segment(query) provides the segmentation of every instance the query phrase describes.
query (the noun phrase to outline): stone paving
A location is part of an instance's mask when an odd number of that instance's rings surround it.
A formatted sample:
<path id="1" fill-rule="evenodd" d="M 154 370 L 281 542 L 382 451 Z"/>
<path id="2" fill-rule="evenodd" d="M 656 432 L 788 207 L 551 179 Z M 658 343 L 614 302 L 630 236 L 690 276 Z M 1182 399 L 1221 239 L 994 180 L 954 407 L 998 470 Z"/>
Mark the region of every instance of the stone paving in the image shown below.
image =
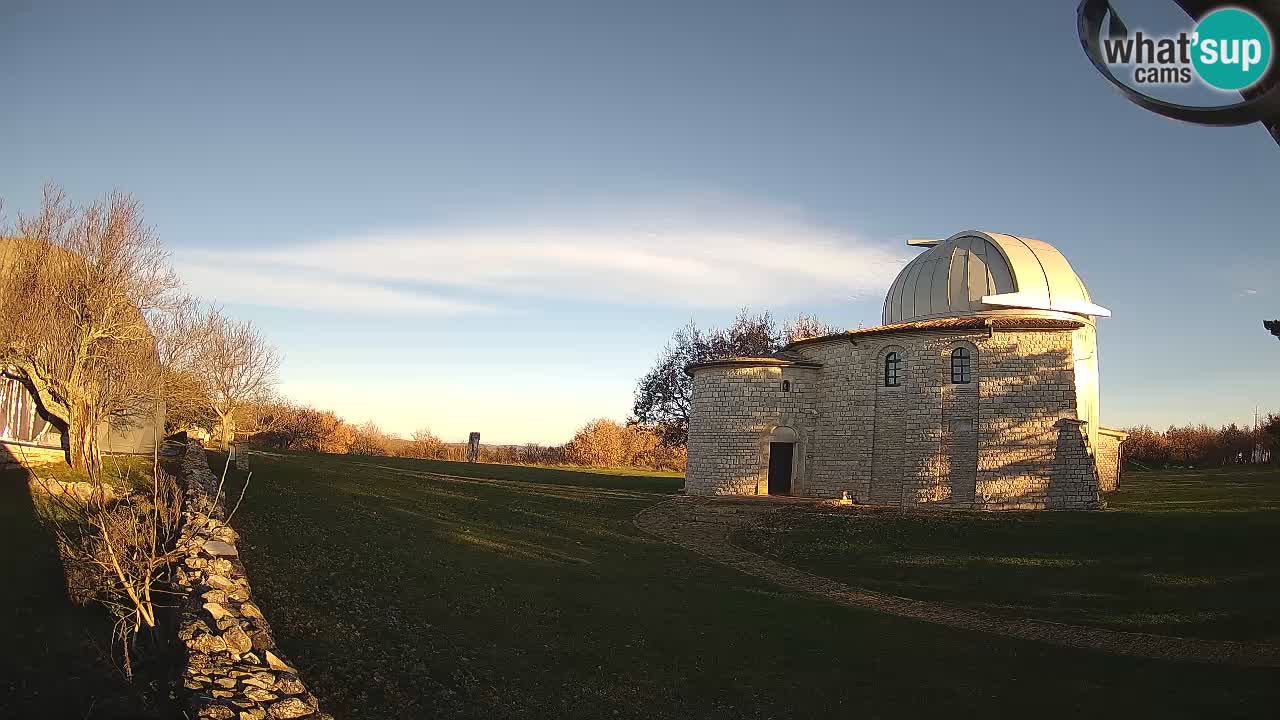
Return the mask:
<path id="1" fill-rule="evenodd" d="M 807 572 L 739 548 L 729 541 L 729 533 L 736 528 L 758 525 L 771 513 L 790 506 L 799 512 L 814 509 L 814 501 L 792 501 L 767 498 L 740 499 L 679 497 L 642 510 L 634 519 L 635 525 L 645 532 L 695 552 L 724 565 L 792 591 L 810 594 L 839 604 L 960 629 L 991 633 L 1008 637 L 1113 654 L 1154 659 L 1264 667 L 1280 667 L 1280 646 L 1262 643 L 1186 638 L 1120 631 L 1030 619 L 1009 618 L 933 602 L 910 599 L 861 589 Z"/>

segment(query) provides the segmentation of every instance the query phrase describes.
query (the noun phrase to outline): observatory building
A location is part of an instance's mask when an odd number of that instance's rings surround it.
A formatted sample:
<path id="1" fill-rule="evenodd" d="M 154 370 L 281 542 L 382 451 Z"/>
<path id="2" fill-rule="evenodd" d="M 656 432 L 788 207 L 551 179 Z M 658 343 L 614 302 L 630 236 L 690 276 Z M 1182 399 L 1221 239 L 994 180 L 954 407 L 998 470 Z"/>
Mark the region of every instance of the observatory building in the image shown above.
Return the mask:
<path id="1" fill-rule="evenodd" d="M 942 241 L 911 241 L 927 249 L 902 270 L 884 298 L 883 325 L 795 341 L 773 356 L 732 358 L 691 365 L 693 397 L 689 428 L 686 493 L 700 495 L 787 495 L 851 500 L 876 505 L 978 509 L 1096 509 L 1118 482 L 1124 433 L 1100 427 L 1096 319 L 1111 313 L 1092 302 L 1086 287 L 1057 248 L 1035 239 L 967 230 Z"/>

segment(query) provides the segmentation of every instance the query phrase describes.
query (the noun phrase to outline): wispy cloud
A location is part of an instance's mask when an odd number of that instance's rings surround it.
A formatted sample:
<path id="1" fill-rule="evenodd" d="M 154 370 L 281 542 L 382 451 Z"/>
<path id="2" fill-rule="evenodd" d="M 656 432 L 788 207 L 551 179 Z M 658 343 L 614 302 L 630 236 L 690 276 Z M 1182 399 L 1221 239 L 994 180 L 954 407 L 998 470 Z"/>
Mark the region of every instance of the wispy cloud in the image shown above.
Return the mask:
<path id="1" fill-rule="evenodd" d="M 884 290 L 904 261 L 895 247 L 869 244 L 850 234 L 799 220 L 785 213 L 753 210 L 704 214 L 670 212 L 591 222 L 533 222 L 524 225 L 417 229 L 374 232 L 320 242 L 237 252 L 235 266 L 253 269 L 235 279 L 238 301 L 297 308 L 452 313 L 515 305 L 524 297 L 559 298 L 590 302 L 715 307 L 793 304 L 855 297 Z M 226 279 L 226 256 L 211 252 L 191 252 L 182 256 L 181 271 L 200 293 L 216 296 L 216 282 Z M 207 293 L 199 287 L 212 283 Z"/>
<path id="2" fill-rule="evenodd" d="M 428 293 L 410 291 L 323 274 L 306 272 L 279 266 L 255 269 L 239 254 L 234 261 L 204 253 L 193 253 L 195 259 L 178 261 L 175 266 L 189 291 L 210 300 L 323 312 L 394 314 L 424 314 L 447 315 L 491 311 L 496 308 L 480 303 L 473 303 Z"/>

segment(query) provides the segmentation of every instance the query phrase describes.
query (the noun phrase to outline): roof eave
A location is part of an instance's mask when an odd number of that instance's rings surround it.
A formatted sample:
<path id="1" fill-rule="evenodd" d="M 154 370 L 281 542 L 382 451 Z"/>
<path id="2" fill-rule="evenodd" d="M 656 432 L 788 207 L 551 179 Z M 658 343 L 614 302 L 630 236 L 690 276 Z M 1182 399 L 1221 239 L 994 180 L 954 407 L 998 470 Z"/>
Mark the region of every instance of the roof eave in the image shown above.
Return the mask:
<path id="1" fill-rule="evenodd" d="M 796 340 L 783 347 L 784 352 L 798 346 L 845 339 L 852 340 L 860 337 L 885 334 L 923 332 L 958 332 L 987 329 L 991 331 L 1045 331 L 1077 329 L 1088 324 L 1084 319 L 1024 317 L 1011 315 L 999 316 L 945 317 L 849 330 L 839 333 Z M 1061 323 L 1054 326 L 1048 322 Z"/>
<path id="2" fill-rule="evenodd" d="M 808 369 L 817 369 L 823 366 L 821 362 L 772 358 L 735 357 L 690 364 L 684 367 L 684 372 L 691 377 L 696 370 L 714 367 L 749 367 L 753 366 L 766 367 L 794 367 Z"/>

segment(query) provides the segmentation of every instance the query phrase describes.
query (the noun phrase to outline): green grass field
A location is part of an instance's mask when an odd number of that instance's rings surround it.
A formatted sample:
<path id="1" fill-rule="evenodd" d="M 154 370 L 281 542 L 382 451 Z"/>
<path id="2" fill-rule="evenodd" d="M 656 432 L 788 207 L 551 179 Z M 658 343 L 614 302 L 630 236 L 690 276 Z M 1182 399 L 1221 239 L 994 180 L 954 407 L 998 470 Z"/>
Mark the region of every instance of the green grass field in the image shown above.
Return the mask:
<path id="1" fill-rule="evenodd" d="M 1280 545 L 1280 468 L 1129 473 L 1105 513 L 1003 513 L 873 512 L 816 514 L 780 513 L 775 525 L 735 532 L 733 541 L 741 547 L 860 587 L 1016 616 L 1188 637 L 1280 641 L 1280 564 L 1275 554 Z"/>
<path id="2" fill-rule="evenodd" d="M 1094 715 L 1250 717 L 1272 713 L 1280 696 L 1280 674 L 1273 670 L 1171 663 L 1109 656 L 933 626 L 789 594 L 640 533 L 631 522 L 635 513 L 676 491 L 679 479 L 535 468 L 334 456 L 253 456 L 254 478 L 234 523 L 243 534 L 241 550 L 256 592 L 281 644 L 330 711 L 344 718 L 746 718 L 936 715 Z M 1242 489 L 1232 501 L 1219 489 L 1178 486 L 1185 481 L 1170 477 L 1160 485 L 1132 483 L 1116 502 L 1134 508 L 1150 501 L 1156 510 L 1050 516 L 1044 521 L 985 516 L 957 523 L 933 554 L 944 557 L 952 546 L 975 543 L 971 555 L 1031 558 L 1072 531 L 1099 538 L 1086 544 L 1097 557 L 1151 555 L 1153 574 L 1202 576 L 1155 559 L 1175 531 L 1215 539 L 1227 532 L 1225 550 L 1239 551 L 1247 527 L 1267 527 Z M 1245 557 L 1222 558 L 1227 574 L 1260 571 L 1261 548 Z M 1003 527 L 1004 544 L 972 528 L 988 523 Z M 917 522 L 903 517 L 892 534 L 909 536 Z M 1178 520 L 1203 506 L 1207 525 Z M 1237 519 L 1237 530 L 1213 520 L 1220 512 Z M 1250 492 L 1269 493 L 1265 477 Z M 439 478 L 434 472 L 478 478 Z"/>

